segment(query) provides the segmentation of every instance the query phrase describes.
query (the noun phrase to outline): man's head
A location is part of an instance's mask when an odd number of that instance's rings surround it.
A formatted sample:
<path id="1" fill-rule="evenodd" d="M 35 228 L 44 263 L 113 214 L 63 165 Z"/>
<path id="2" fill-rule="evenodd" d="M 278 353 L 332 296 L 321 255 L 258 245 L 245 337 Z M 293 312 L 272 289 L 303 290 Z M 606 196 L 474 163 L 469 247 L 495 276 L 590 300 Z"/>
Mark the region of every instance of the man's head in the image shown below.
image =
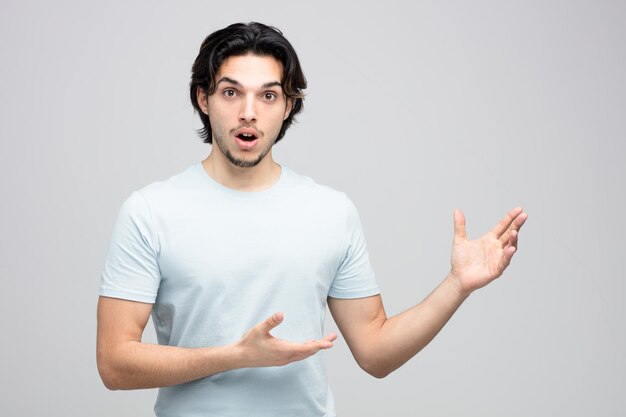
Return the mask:
<path id="1" fill-rule="evenodd" d="M 198 103 L 200 95 L 205 98 L 214 94 L 219 80 L 217 76 L 226 60 L 231 57 L 254 55 L 262 57 L 271 57 L 280 63 L 282 72 L 280 82 L 280 87 L 289 111 L 273 143 L 278 142 L 284 135 L 287 129 L 293 122 L 294 116 L 302 110 L 303 104 L 303 91 L 306 87 L 306 81 L 297 56 L 292 46 L 278 29 L 255 22 L 247 24 L 240 23 L 234 24 L 210 34 L 201 45 L 199 53 L 193 65 L 190 86 L 190 96 L 192 104 L 199 114 L 204 127 L 198 132 L 205 143 L 211 143 L 214 135 L 209 115 L 202 108 L 204 103 Z"/>

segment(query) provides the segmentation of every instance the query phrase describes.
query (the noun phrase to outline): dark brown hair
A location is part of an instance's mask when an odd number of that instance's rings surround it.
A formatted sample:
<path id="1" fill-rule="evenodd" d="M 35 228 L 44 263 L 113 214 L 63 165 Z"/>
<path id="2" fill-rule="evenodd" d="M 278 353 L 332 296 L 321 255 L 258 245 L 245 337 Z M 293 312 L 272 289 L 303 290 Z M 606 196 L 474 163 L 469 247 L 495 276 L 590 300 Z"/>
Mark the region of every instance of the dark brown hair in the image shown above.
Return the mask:
<path id="1" fill-rule="evenodd" d="M 215 91 L 216 76 L 222 63 L 230 56 L 239 56 L 251 53 L 261 56 L 270 56 L 282 63 L 283 73 L 281 82 L 284 93 L 293 103 L 292 109 L 288 117 L 284 121 L 275 142 L 277 142 L 283 137 L 287 129 L 294 122 L 294 116 L 302 110 L 304 96 L 303 92 L 307 83 L 295 51 L 287 39 L 283 36 L 281 31 L 276 28 L 256 22 L 246 23 L 236 23 L 212 33 L 203 41 L 198 55 L 192 67 L 192 74 L 190 84 L 190 96 L 192 104 L 199 115 L 204 126 L 198 133 L 205 143 L 212 143 L 212 132 L 209 117 L 202 112 L 197 102 L 197 89 L 202 88 L 208 96 Z"/>

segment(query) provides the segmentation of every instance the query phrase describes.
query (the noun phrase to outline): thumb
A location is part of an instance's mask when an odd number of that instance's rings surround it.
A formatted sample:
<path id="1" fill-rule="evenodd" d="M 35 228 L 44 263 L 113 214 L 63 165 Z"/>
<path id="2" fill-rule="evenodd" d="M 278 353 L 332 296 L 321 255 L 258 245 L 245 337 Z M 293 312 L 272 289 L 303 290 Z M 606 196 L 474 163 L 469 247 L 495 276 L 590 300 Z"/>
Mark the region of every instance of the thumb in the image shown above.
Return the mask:
<path id="1" fill-rule="evenodd" d="M 262 330 L 266 333 L 269 333 L 272 329 L 276 327 L 283 321 L 284 315 L 282 312 L 276 312 L 271 316 L 264 321 L 261 325 Z"/>
<path id="2" fill-rule="evenodd" d="M 454 216 L 454 237 L 455 241 L 458 239 L 466 239 L 465 217 L 462 211 L 455 208 L 453 218 Z"/>

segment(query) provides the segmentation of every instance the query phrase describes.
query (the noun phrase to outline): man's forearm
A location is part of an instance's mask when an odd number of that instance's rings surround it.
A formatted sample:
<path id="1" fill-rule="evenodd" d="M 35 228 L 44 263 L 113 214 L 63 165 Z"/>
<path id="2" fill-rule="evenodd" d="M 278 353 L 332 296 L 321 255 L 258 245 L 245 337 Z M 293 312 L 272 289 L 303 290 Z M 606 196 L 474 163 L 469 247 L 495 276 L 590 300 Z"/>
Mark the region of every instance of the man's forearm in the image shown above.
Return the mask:
<path id="1" fill-rule="evenodd" d="M 373 375 L 384 377 L 398 368 L 415 355 L 431 341 L 443 327 L 469 294 L 462 292 L 453 279 L 448 275 L 444 281 L 418 305 L 386 320 L 377 333 L 372 344 L 372 352 L 369 366 Z"/>
<path id="2" fill-rule="evenodd" d="M 98 352 L 98 365 L 103 382 L 110 389 L 134 389 L 151 388 L 175 385 L 215 374 L 229 370 L 241 368 L 245 366 L 240 349 L 235 345 L 201 348 L 187 348 L 140 343 L 136 340 L 122 343 L 107 353 Z"/>
<path id="3" fill-rule="evenodd" d="M 140 343 L 140 331 L 134 330 L 128 331 L 134 339 L 123 341 L 124 333 L 111 336 L 110 328 L 116 320 L 107 320 L 106 305 L 111 305 L 136 307 L 136 304 L 112 301 L 103 301 L 101 308 L 97 353 L 98 368 L 103 381 L 109 389 L 135 389 L 161 387 L 175 385 L 231 370 L 249 367 L 283 366 L 293 362 L 303 360 L 323 349 L 332 348 L 336 335 L 332 333 L 318 340 L 310 340 L 304 343 L 291 342 L 273 337 L 269 332 L 282 323 L 285 315 L 281 312 L 277 312 L 247 331 L 238 342 L 218 347 L 188 348 Z M 140 320 L 138 327 L 143 329 L 146 320 Z"/>

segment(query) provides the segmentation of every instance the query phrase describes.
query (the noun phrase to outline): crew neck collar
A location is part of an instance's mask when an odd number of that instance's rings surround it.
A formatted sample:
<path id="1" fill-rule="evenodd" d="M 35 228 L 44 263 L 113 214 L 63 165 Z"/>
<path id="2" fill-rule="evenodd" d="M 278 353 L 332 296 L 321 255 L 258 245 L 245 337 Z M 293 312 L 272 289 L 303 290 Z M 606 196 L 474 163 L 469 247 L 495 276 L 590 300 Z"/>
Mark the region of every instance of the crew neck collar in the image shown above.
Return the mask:
<path id="1" fill-rule="evenodd" d="M 284 166 L 279 164 L 280 168 L 281 168 L 278 180 L 268 188 L 258 191 L 240 191 L 225 186 L 218 182 L 209 175 L 204 168 L 202 162 L 196 163 L 196 168 L 204 179 L 212 188 L 236 198 L 245 199 L 253 199 L 262 198 L 275 193 L 278 189 L 282 188 L 286 180 L 288 169 Z"/>

